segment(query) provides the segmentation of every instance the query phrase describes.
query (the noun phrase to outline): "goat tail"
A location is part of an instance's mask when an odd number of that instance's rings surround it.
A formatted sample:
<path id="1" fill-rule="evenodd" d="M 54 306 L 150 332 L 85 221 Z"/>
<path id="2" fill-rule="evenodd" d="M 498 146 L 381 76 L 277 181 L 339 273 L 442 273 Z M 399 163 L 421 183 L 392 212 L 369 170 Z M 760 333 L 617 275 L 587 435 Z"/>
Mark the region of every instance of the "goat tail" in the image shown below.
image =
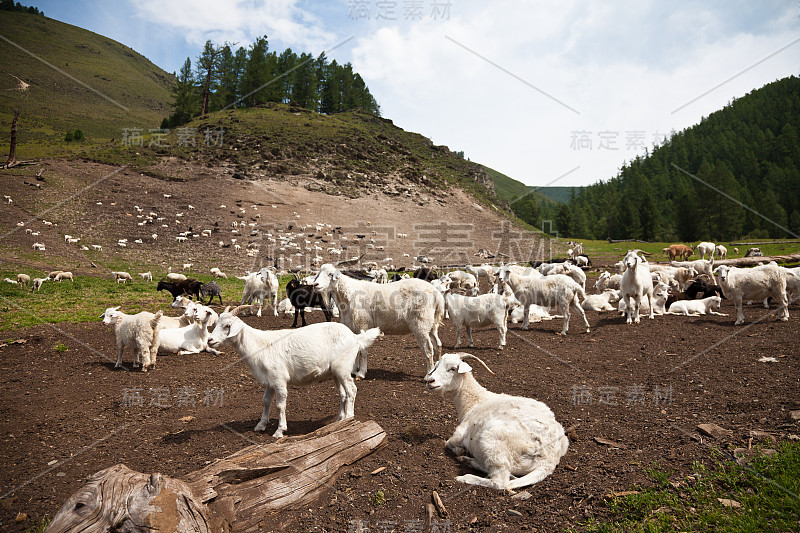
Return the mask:
<path id="1" fill-rule="evenodd" d="M 361 333 L 356 335 L 359 351 L 363 351 L 370 347 L 377 339 L 379 337 L 383 335 L 379 328 L 374 328 L 364 331 L 363 329 Z"/>
<path id="2" fill-rule="evenodd" d="M 154 332 L 160 328 L 160 321 L 163 315 L 163 311 L 158 311 L 151 320 L 150 325 Z"/>

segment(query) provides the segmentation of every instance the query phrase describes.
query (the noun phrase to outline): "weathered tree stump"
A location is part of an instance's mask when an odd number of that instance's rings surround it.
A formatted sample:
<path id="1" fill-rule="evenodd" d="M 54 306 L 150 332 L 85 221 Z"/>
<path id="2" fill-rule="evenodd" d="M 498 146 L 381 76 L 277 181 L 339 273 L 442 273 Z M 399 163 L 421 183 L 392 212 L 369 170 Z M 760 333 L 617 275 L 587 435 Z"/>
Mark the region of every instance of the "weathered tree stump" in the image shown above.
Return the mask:
<path id="1" fill-rule="evenodd" d="M 83 487 L 69 498 L 49 524 L 47 532 L 86 532 L 121 531 L 150 533 L 161 532 L 243 532 L 256 531 L 265 515 L 275 511 L 296 509 L 314 500 L 330 485 L 341 468 L 369 454 L 385 441 L 386 434 L 375 421 L 360 422 L 350 419 L 331 424 L 305 436 L 289 437 L 270 444 L 250 446 L 187 475 L 181 480 L 166 477 L 156 473 L 149 475 L 133 471 L 121 463 L 94 474 Z"/>

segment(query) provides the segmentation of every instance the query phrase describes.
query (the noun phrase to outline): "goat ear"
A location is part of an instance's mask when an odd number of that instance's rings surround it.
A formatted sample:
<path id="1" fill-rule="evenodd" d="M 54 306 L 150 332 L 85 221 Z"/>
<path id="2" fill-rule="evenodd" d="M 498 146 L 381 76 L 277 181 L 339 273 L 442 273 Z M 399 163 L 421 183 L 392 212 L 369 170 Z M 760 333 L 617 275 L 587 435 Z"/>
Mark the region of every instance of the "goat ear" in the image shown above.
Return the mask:
<path id="1" fill-rule="evenodd" d="M 472 371 L 472 367 L 470 365 L 463 361 L 461 361 L 458 367 L 458 373 L 461 374 L 467 373 Z"/>
<path id="2" fill-rule="evenodd" d="M 233 337 L 238 335 L 242 331 L 243 327 L 243 322 L 240 320 L 235 320 L 231 323 L 229 332 L 227 337 Z"/>

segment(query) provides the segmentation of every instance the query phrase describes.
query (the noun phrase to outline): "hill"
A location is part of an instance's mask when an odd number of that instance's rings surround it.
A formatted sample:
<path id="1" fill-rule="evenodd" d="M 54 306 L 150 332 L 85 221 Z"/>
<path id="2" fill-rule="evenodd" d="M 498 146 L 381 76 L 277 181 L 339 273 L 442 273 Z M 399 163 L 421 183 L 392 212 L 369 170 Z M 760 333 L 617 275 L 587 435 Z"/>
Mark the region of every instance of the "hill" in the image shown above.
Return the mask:
<path id="1" fill-rule="evenodd" d="M 616 177 L 582 189 L 563 221 L 561 233 L 580 238 L 631 238 L 666 241 L 729 240 L 742 237 L 763 238 L 797 237 L 800 231 L 800 136 L 800 79 L 792 75 L 753 91 L 703 119 L 699 124 L 677 133 L 646 157 L 640 157 L 624 167 Z"/>
<path id="2" fill-rule="evenodd" d="M 124 128 L 158 128 L 162 120 L 169 112 L 171 97 L 169 90 L 173 77 L 127 46 L 95 33 L 39 15 L 24 12 L 0 11 L 0 19 L 4 40 L 0 42 L 0 91 L 4 95 L 0 102 L 0 140 L 7 149 L 9 141 L 9 126 L 15 109 L 20 111 L 19 143 L 50 143 L 62 141 L 66 132 L 81 129 L 89 139 L 119 139 Z"/>
<path id="3" fill-rule="evenodd" d="M 538 192 L 560 204 L 565 204 L 569 203 L 573 193 L 578 194 L 582 187 L 570 187 L 550 186 L 548 187 L 541 187 L 537 188 Z"/>

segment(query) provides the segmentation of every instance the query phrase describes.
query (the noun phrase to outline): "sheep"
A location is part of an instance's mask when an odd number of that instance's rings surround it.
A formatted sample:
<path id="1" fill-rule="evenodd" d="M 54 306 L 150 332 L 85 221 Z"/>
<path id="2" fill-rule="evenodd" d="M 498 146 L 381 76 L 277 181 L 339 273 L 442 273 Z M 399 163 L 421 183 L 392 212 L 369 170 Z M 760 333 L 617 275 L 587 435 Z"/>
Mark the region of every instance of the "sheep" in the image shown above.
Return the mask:
<path id="1" fill-rule="evenodd" d="M 162 328 L 159 333 L 160 341 L 159 352 L 183 355 L 206 351 L 219 356 L 220 352 L 208 346 L 209 333 L 207 328 L 215 313 L 208 307 L 191 303 L 187 308 L 184 314 L 193 322 L 188 325 L 178 328 Z"/>
<path id="2" fill-rule="evenodd" d="M 52 271 L 47 275 L 48 279 L 53 279 L 59 274 L 63 272 L 62 270 L 54 270 L 56 271 Z"/>
<path id="3" fill-rule="evenodd" d="M 626 311 L 626 323 L 630 325 L 633 321 L 638 324 L 640 322 L 639 311 L 643 296 L 647 294 L 649 307 L 649 318 L 654 319 L 653 285 L 648 266 L 643 261 L 638 254 L 638 250 L 629 250 L 623 260 L 623 264 L 625 269 L 621 282 L 621 297 L 624 302 Z M 630 302 L 633 297 L 633 304 Z"/>
<path id="4" fill-rule="evenodd" d="M 200 281 L 189 278 L 185 280 L 173 283 L 163 281 L 159 281 L 156 288 L 157 291 L 166 290 L 175 298 L 175 297 L 186 294 L 195 296 L 198 299 L 200 299 L 200 289 L 202 285 Z"/>
<path id="5" fill-rule="evenodd" d="M 209 270 L 215 279 L 218 278 L 228 279 L 228 276 L 218 268 L 214 267 Z"/>
<path id="6" fill-rule="evenodd" d="M 444 276 L 449 280 L 449 288 L 453 293 L 472 296 L 476 296 L 479 292 L 477 279 L 474 275 L 464 271 L 457 270 L 448 273 Z"/>
<path id="7" fill-rule="evenodd" d="M 452 292 L 452 285 L 448 285 L 444 293 L 445 305 L 451 319 L 456 328 L 457 336 L 454 348 L 459 348 L 461 340 L 461 329 L 465 326 L 470 348 L 474 345 L 472 334 L 472 328 L 493 326 L 499 331 L 499 347 L 501 351 L 506 344 L 507 322 L 508 310 L 516 301 L 513 295 L 503 294 L 486 294 L 478 296 L 467 296 Z"/>
<path id="8" fill-rule="evenodd" d="M 603 293 L 594 295 L 587 295 L 581 305 L 584 310 L 589 311 L 613 311 L 617 309 L 610 303 L 619 300 L 619 295 L 617 291 L 611 289 L 607 289 Z"/>
<path id="9" fill-rule="evenodd" d="M 124 283 L 128 281 L 134 281 L 130 273 L 122 271 L 112 271 L 111 273 L 114 277 L 116 283 Z"/>
<path id="10" fill-rule="evenodd" d="M 34 243 L 32 246 L 34 250 L 39 251 L 46 251 L 46 248 L 44 244 L 42 243 Z"/>
<path id="11" fill-rule="evenodd" d="M 608 272 L 604 271 L 599 277 L 595 284 L 595 288 L 601 293 L 608 289 L 614 289 L 619 290 L 621 287 L 622 274 L 616 274 L 612 275 Z"/>
<path id="12" fill-rule="evenodd" d="M 291 328 L 297 327 L 297 319 L 299 314 L 301 318 L 302 327 L 306 327 L 305 311 L 307 307 L 317 307 L 321 308 L 324 314 L 326 321 L 331 322 L 331 314 L 328 303 L 323 295 L 314 291 L 313 285 L 302 283 L 296 279 L 291 279 L 286 286 L 286 293 L 289 301 L 294 310 L 294 320 Z"/>
<path id="13" fill-rule="evenodd" d="M 32 285 L 31 292 L 37 292 L 40 290 L 43 283 L 49 280 L 49 278 L 34 278 L 32 281 Z"/>
<path id="14" fill-rule="evenodd" d="M 190 270 L 190 272 L 193 265 L 193 263 L 184 263 L 183 266 L 183 270 Z"/>
<path id="15" fill-rule="evenodd" d="M 566 453 L 569 443 L 563 428 L 547 405 L 531 398 L 496 393 L 489 391 L 478 383 L 465 359 L 475 359 L 491 372 L 481 360 L 471 354 L 461 353 L 447 353 L 425 377 L 427 390 L 437 392 L 454 402 L 458 414 L 459 424 L 445 446 L 456 454 L 458 461 L 474 469 L 488 474 L 488 478 L 468 474 L 455 477 L 459 482 L 509 491 L 538 483 L 553 472 L 561 457 Z"/>
<path id="16" fill-rule="evenodd" d="M 72 272 L 64 271 L 65 272 L 60 272 L 52 279 L 56 282 L 61 282 L 61 281 L 66 279 L 72 282 L 74 282 L 73 274 Z"/>
<path id="17" fill-rule="evenodd" d="M 788 321 L 789 315 L 786 289 L 787 285 L 786 274 L 774 261 L 767 264 L 749 269 L 744 269 L 735 267 L 719 266 L 713 272 L 719 273 L 721 286 L 725 297 L 733 301 L 737 311 L 736 325 L 741 325 L 745 321 L 742 309 L 742 300 L 761 300 L 771 297 L 779 302 L 779 320 Z"/>
<path id="18" fill-rule="evenodd" d="M 244 276 L 245 284 L 241 301 L 241 305 L 250 304 L 257 301 L 258 307 L 257 317 L 262 315 L 262 306 L 265 299 L 269 299 L 273 308 L 274 316 L 277 316 L 277 301 L 279 286 L 277 278 L 274 273 L 266 269 L 262 269 L 264 273 L 263 277 L 260 272 L 252 273 L 245 277 Z"/>
<path id="19" fill-rule="evenodd" d="M 31 281 L 31 280 L 30 276 L 26 274 L 21 273 L 17 275 L 17 281 L 20 285 L 27 286 Z"/>
<path id="20" fill-rule="evenodd" d="M 165 277 L 166 281 L 173 282 L 177 282 L 184 281 L 188 279 L 184 274 L 168 272 Z"/>
<path id="21" fill-rule="evenodd" d="M 668 314 L 690 316 L 700 316 L 708 314 L 723 316 L 729 316 L 726 314 L 720 313 L 713 310 L 715 308 L 719 310 L 722 298 L 718 296 L 710 296 L 706 298 L 695 300 L 689 300 L 677 301 L 671 304 L 667 313 Z"/>
<path id="22" fill-rule="evenodd" d="M 218 297 L 221 306 L 222 304 L 221 294 L 222 290 L 221 287 L 216 283 L 212 281 L 201 285 L 199 291 L 200 299 L 201 303 L 207 296 L 209 297 L 208 306 L 212 303 L 214 296 Z"/>
<path id="23" fill-rule="evenodd" d="M 566 335 L 569 328 L 570 306 L 574 307 L 583 321 L 587 333 L 591 330 L 584 311 L 580 305 L 579 296 L 585 299 L 585 291 L 573 279 L 563 275 L 555 275 L 538 278 L 534 276 L 523 276 L 515 273 L 508 267 L 503 266 L 499 269 L 497 278 L 509 286 L 517 299 L 526 311 L 529 311 L 530 304 L 538 304 L 548 306 L 554 305 L 564 317 L 561 334 Z M 529 326 L 529 312 L 523 312 L 524 316 L 521 329 L 526 330 Z"/>
<path id="24" fill-rule="evenodd" d="M 115 368 L 121 367 L 124 347 L 132 347 L 134 354 L 134 360 L 133 367 L 141 366 L 143 373 L 150 367 L 154 367 L 160 342 L 159 338 L 160 322 L 162 311 L 155 313 L 143 312 L 133 315 L 128 315 L 119 310 L 119 306 L 107 308 L 101 316 L 103 323 L 114 327 L 118 353 Z"/>
<path id="25" fill-rule="evenodd" d="M 149 270 L 148 272 L 140 273 L 139 274 L 143 281 L 148 281 L 152 282 L 152 274 Z"/>
<path id="26" fill-rule="evenodd" d="M 578 283 L 585 292 L 586 279 L 586 275 L 580 267 L 566 263 L 560 263 L 548 271 L 547 275 L 555 275 L 560 274 L 568 276 Z"/>
<path id="27" fill-rule="evenodd" d="M 727 249 L 725 246 L 721 245 L 717 245 L 715 250 L 715 254 L 718 259 L 725 259 L 727 256 Z"/>
<path id="28" fill-rule="evenodd" d="M 356 335 L 342 324 L 334 322 L 317 323 L 298 330 L 286 330 L 264 331 L 252 328 L 236 316 L 238 308 L 222 313 L 208 341 L 210 347 L 232 346 L 247 365 L 258 382 L 266 386 L 262 402 L 263 410 L 261 418 L 253 430 L 264 431 L 269 420 L 271 404 L 274 395 L 278 417 L 278 426 L 272 437 L 281 438 L 287 429 L 285 410 L 289 385 L 303 385 L 334 378 L 340 398 L 339 421 L 354 416 L 354 405 L 357 389 L 351 374 L 355 369 L 357 354 L 372 345 L 381 333 L 377 327 Z"/>
<path id="29" fill-rule="evenodd" d="M 428 283 L 415 278 L 379 285 L 347 277 L 332 264 L 324 264 L 314 279 L 313 284 L 315 291 L 325 294 L 328 298 L 333 297 L 339 309 L 341 322 L 346 325 L 353 331 L 361 331 L 374 327 L 379 327 L 383 333 L 391 335 L 413 334 L 425 354 L 427 366 L 426 372 L 433 368 L 436 351 L 441 352 L 441 342 L 438 336 L 438 328 L 444 314 L 444 296 Z M 360 362 L 357 377 L 365 378 L 367 369 L 367 353 L 364 349 L 360 354 Z"/>
<path id="30" fill-rule="evenodd" d="M 18 281 L 10 279 L 11 278 L 6 277 L 3 281 L 11 284 L 17 285 L 19 284 Z"/>
<path id="31" fill-rule="evenodd" d="M 701 260 L 704 260 L 706 255 L 713 257 L 716 249 L 716 245 L 711 242 L 700 242 L 694 247 L 695 251 L 701 255 Z"/>

